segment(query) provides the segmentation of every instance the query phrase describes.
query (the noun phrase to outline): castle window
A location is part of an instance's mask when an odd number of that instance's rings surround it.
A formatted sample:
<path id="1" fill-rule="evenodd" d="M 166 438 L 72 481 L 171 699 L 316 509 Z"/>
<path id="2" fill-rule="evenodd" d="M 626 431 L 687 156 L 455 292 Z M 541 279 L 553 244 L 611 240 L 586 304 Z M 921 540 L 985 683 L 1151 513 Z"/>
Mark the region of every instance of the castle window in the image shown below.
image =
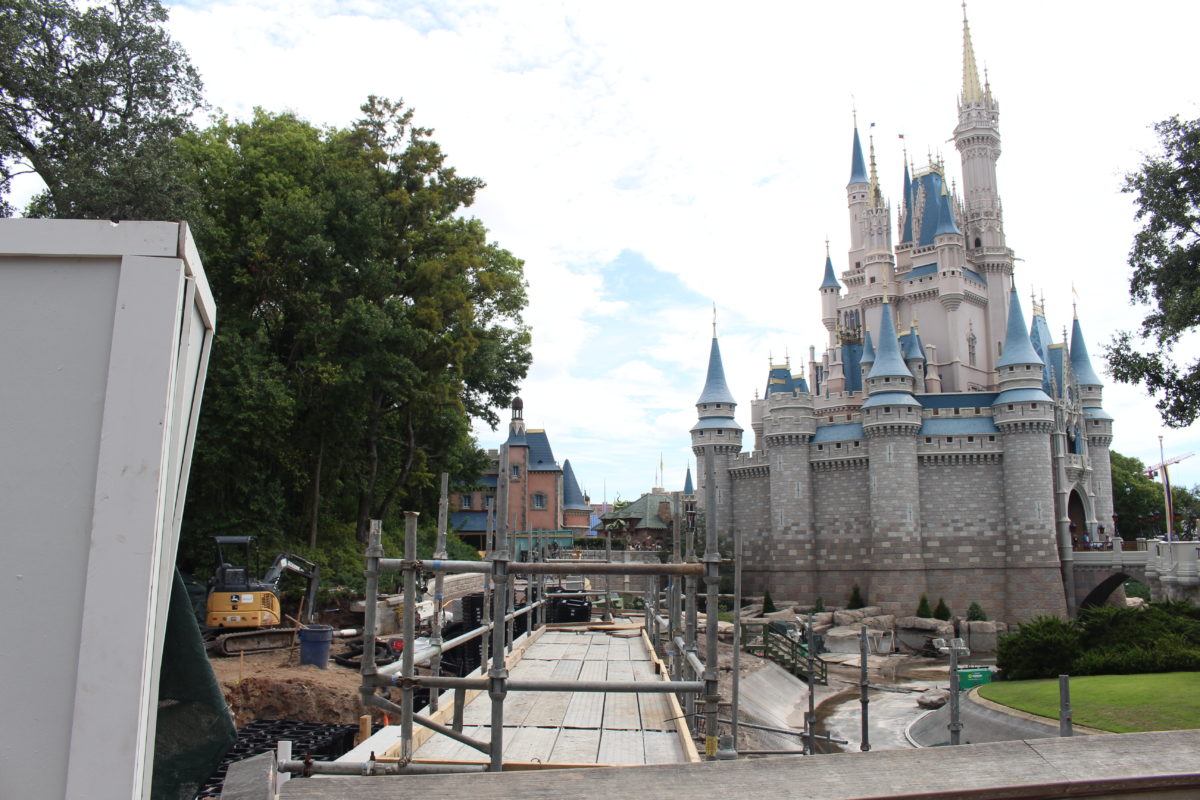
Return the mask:
<path id="1" fill-rule="evenodd" d="M 716 431 L 716 435 L 723 435 L 723 429 L 719 429 Z"/>
<path id="2" fill-rule="evenodd" d="M 954 440 L 952 436 L 948 436 L 947 438 L 946 436 L 946 440 L 948 443 L 952 443 Z"/>
<path id="3" fill-rule="evenodd" d="M 1032 403 L 1030 408 L 1035 410 L 1038 408 L 1038 404 L 1036 403 Z"/>
<path id="4" fill-rule="evenodd" d="M 546 494 L 539 492 L 533 494 L 532 499 L 532 508 L 536 510 L 544 510 L 546 507 Z"/>
<path id="5" fill-rule="evenodd" d="M 932 442 L 932 438 L 930 437 L 926 437 L 925 439 L 925 443 L 927 444 L 931 444 Z"/>
<path id="6" fill-rule="evenodd" d="M 885 383 L 890 383 L 890 377 L 885 377 L 884 380 Z"/>
<path id="7" fill-rule="evenodd" d="M 854 447 L 856 448 L 860 446 L 860 442 L 859 441 L 855 441 L 854 443 Z"/>
<path id="8" fill-rule="evenodd" d="M 967 439 L 968 442 L 973 442 L 975 441 L 975 437 L 973 436 L 968 436 Z"/>
<path id="9" fill-rule="evenodd" d="M 846 420 L 849 421 L 853 420 L 852 419 L 852 415 L 851 414 L 847 414 L 846 416 Z"/>
<path id="10" fill-rule="evenodd" d="M 876 280 L 877 279 L 873 276 L 871 276 L 868 282 L 870 283 L 874 283 Z"/>
<path id="11" fill-rule="evenodd" d="M 982 413 L 982 409 L 979 407 L 975 407 L 973 412 L 977 415 L 979 415 Z"/>
<path id="12" fill-rule="evenodd" d="M 883 409 L 883 413 L 890 413 L 891 411 L 891 407 L 884 407 Z"/>
<path id="13" fill-rule="evenodd" d="M 833 423 L 834 422 L 834 418 L 831 414 L 828 418 L 829 423 Z"/>
<path id="14" fill-rule="evenodd" d="M 817 449 L 818 451 L 822 451 L 823 449 L 823 445 L 819 444 L 818 443 Z"/>
<path id="15" fill-rule="evenodd" d="M 956 408 L 958 407 L 954 408 L 954 415 L 960 415 L 960 408 Z"/>
<path id="16" fill-rule="evenodd" d="M 982 246 L 982 243 L 980 237 L 976 237 L 975 239 L 975 243 L 974 244 L 975 248 L 978 248 Z"/>
<path id="17" fill-rule="evenodd" d="M 836 443 L 835 448 L 837 449 L 841 449 L 841 443 L 839 442 L 840 443 Z"/>
<path id="18" fill-rule="evenodd" d="M 520 464 L 512 464 L 510 470 L 510 476 L 513 478 L 520 478 Z"/>
<path id="19" fill-rule="evenodd" d="M 940 409 L 934 408 L 932 411 L 932 415 L 935 416 L 939 416 L 940 414 Z"/>
<path id="20" fill-rule="evenodd" d="M 995 440 L 995 436 L 993 435 L 989 435 L 988 437 L 988 441 L 990 442 L 994 442 Z"/>
<path id="21" fill-rule="evenodd" d="M 1007 410 L 1011 411 L 1014 410 L 1014 405 L 1012 404 L 1008 404 L 1007 409 Z"/>
<path id="22" fill-rule="evenodd" d="M 968 337 L 967 341 L 968 349 L 968 358 L 970 366 L 976 366 L 976 359 L 977 361 L 976 350 L 977 338 L 973 332 L 971 332 Z"/>
<path id="23" fill-rule="evenodd" d="M 463 494 L 460 498 L 460 509 L 470 509 L 472 502 L 472 496 L 469 494 Z"/>

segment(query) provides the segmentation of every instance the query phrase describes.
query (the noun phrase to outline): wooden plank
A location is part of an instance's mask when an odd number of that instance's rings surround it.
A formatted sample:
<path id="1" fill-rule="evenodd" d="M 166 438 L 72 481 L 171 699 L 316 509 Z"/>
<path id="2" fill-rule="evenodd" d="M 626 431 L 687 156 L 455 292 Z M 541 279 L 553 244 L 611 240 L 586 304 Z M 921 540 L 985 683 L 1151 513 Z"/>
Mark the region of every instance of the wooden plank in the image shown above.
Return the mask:
<path id="1" fill-rule="evenodd" d="M 609 661 L 621 660 L 628 661 L 630 658 L 629 640 L 615 637 L 610 637 L 609 646 Z"/>
<path id="2" fill-rule="evenodd" d="M 643 739 L 641 730 L 607 730 L 602 730 L 597 760 L 600 762 L 614 764 L 645 764 L 645 756 Z"/>
<path id="3" fill-rule="evenodd" d="M 544 693 L 516 691 L 508 693 L 504 703 L 504 726 L 509 727 L 523 725 L 531 709 L 541 700 Z M 510 671 L 510 677 L 515 680 L 542 680 L 550 678 L 555 666 L 553 662 L 536 660 L 523 660 Z"/>
<path id="4" fill-rule="evenodd" d="M 556 727 L 561 726 L 574 693 L 569 692 L 540 692 L 536 702 L 529 711 L 524 720 L 525 726 Z M 549 677 L 551 680 L 574 681 L 578 679 L 583 662 L 577 660 L 571 661 L 563 660 L 553 665 L 553 670 Z"/>
<path id="5" fill-rule="evenodd" d="M 460 758 L 462 752 L 473 753 L 475 758 L 486 759 L 486 755 L 455 740 L 435 732 L 414 754 L 417 758 L 438 760 Z M 464 726 L 463 733 L 475 739 L 486 740 L 489 735 L 489 729 L 481 726 Z"/>
<path id="6" fill-rule="evenodd" d="M 683 717 L 683 712 L 677 696 L 672 693 L 665 696 L 670 708 L 669 717 L 675 720 L 677 737 L 689 763 L 697 763 L 701 760 L 691 736 L 690 726 Z M 669 674 L 667 667 L 657 656 L 652 647 L 647 634 L 643 629 L 641 634 L 643 642 L 656 666 L 659 673 L 664 676 Z"/>
<path id="7" fill-rule="evenodd" d="M 642 729 L 648 731 L 676 731 L 676 723 L 671 719 L 674 715 L 666 695 L 655 693 L 639 694 L 639 705 L 641 713 Z M 654 674 L 652 662 L 642 661 L 631 662 L 634 678 L 638 681 L 656 682 L 661 681 L 660 676 Z"/>
<path id="8" fill-rule="evenodd" d="M 603 720 L 604 694 L 595 692 L 577 692 L 572 695 L 562 723 L 563 727 L 582 728 L 599 728 Z M 584 681 L 604 680 L 607 674 L 608 662 L 586 661 L 581 664 L 579 680 Z"/>
<path id="9" fill-rule="evenodd" d="M 647 730 L 642 732 L 645 759 L 645 763 L 650 764 L 684 763 L 688 760 L 683 748 L 677 736 L 672 732 Z"/>
<path id="10" fill-rule="evenodd" d="M 558 734 L 558 728 L 523 727 L 513 731 L 505 730 L 504 761 L 527 762 L 545 762 L 549 760 Z"/>
<path id="11" fill-rule="evenodd" d="M 640 716 L 638 695 L 634 693 L 618 692 L 612 692 L 604 694 L 603 728 L 610 729 L 640 730 L 642 726 Z M 613 681 L 633 681 L 634 677 L 631 661 L 609 661 L 607 679 Z"/>
<path id="12" fill-rule="evenodd" d="M 539 643 L 537 647 L 531 649 L 526 656 L 526 660 L 531 659 L 554 661 L 564 658 L 568 648 L 567 644 L 552 643 L 548 644 Z"/>
<path id="13" fill-rule="evenodd" d="M 565 728 L 565 727 L 560 730 L 550 757 L 551 761 L 557 763 L 595 763 L 598 755 L 600 738 L 600 731 L 596 729 Z"/>
<path id="14" fill-rule="evenodd" d="M 572 660 L 582 660 L 586 658 L 590 644 L 587 640 L 578 640 L 567 645 L 564 651 L 564 658 Z"/>

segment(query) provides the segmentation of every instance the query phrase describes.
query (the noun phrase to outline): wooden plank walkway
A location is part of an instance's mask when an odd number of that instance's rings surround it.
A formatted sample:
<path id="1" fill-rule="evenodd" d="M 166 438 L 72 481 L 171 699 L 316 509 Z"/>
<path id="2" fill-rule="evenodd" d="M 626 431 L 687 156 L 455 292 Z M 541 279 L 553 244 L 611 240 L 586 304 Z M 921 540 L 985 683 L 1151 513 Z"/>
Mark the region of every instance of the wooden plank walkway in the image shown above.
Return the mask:
<path id="1" fill-rule="evenodd" d="M 630 765 L 683 763 L 689 761 L 667 694 L 579 692 L 511 692 L 505 703 L 504 761 L 511 762 Z M 546 631 L 526 650 L 521 661 L 510 668 L 510 679 L 578 681 L 660 681 L 651 655 L 641 635 L 631 636 L 629 631 L 603 632 Z M 487 761 L 483 753 L 437 733 L 417 748 L 414 757 L 417 761 Z M 464 733 L 484 742 L 490 738 L 491 701 L 483 692 L 464 708 Z"/>

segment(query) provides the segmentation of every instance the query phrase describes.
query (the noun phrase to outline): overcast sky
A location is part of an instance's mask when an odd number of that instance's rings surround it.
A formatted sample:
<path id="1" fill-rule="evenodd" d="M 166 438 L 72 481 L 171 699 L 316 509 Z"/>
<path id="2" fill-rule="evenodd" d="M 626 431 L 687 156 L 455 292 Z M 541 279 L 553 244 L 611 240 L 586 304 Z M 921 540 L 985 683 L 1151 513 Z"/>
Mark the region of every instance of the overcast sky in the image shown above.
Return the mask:
<path id="1" fill-rule="evenodd" d="M 902 173 L 901 133 L 918 168 L 942 154 L 953 179 L 961 174 L 952 136 L 962 75 L 962 10 L 958 2 L 626 2 L 199 0 L 171 5 L 171 29 L 203 75 L 210 104 L 243 119 L 255 107 L 294 111 L 317 124 L 347 125 L 368 93 L 404 99 L 462 172 L 488 182 L 473 210 L 500 244 L 525 260 L 535 361 L 521 392 L 529 428 L 546 428 L 558 460 L 569 459 L 591 499 L 635 498 L 654 484 L 661 457 L 666 489 L 681 489 L 709 347 L 714 302 L 728 382 L 739 403 L 738 420 L 749 431 L 750 400 L 764 387 L 769 356 L 790 354 L 794 367 L 825 342 L 818 295 L 827 236 L 839 274 L 845 267 L 848 232 L 845 192 L 850 163 L 853 106 L 864 134 L 872 121 L 883 192 L 897 209 Z M 1155 144 L 1150 124 L 1174 114 L 1197 117 L 1195 36 L 1200 27 L 1200 3 L 1120 3 L 975 0 L 968 9 L 977 57 L 1000 104 L 1003 153 L 998 169 L 1008 242 L 1018 255 L 1016 281 L 1027 314 L 1030 291 L 1046 296 L 1048 322 L 1058 337 L 1071 320 L 1072 284 L 1095 367 L 1103 374 L 1102 346 L 1118 327 L 1136 327 L 1141 315 L 1128 304 L 1126 258 L 1135 228 L 1131 200 L 1119 192 L 1123 178 Z M 1161 433 L 1168 456 L 1200 450 L 1200 429 L 1166 430 L 1144 393 L 1108 382 L 1103 405 L 1116 418 L 1114 450 L 1156 462 Z M 1176 482 L 1200 484 L 1199 455 L 1174 470 Z M 479 444 L 494 448 L 504 436 L 483 427 Z"/>

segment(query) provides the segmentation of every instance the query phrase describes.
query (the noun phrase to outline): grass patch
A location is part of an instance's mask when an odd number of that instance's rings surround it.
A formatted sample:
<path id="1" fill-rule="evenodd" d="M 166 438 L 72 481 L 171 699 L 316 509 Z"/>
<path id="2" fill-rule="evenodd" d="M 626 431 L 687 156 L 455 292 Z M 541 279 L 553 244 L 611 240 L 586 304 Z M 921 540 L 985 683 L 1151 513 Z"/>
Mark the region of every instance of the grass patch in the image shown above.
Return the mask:
<path id="1" fill-rule="evenodd" d="M 1118 733 L 1200 728 L 1200 672 L 1173 672 L 1130 675 L 1102 675 L 1071 678 L 1070 687 L 1073 722 L 1080 725 Z M 1057 679 L 996 682 L 980 686 L 980 695 L 991 701 L 1037 715 L 1057 720 L 1059 715 L 1059 691 Z"/>

